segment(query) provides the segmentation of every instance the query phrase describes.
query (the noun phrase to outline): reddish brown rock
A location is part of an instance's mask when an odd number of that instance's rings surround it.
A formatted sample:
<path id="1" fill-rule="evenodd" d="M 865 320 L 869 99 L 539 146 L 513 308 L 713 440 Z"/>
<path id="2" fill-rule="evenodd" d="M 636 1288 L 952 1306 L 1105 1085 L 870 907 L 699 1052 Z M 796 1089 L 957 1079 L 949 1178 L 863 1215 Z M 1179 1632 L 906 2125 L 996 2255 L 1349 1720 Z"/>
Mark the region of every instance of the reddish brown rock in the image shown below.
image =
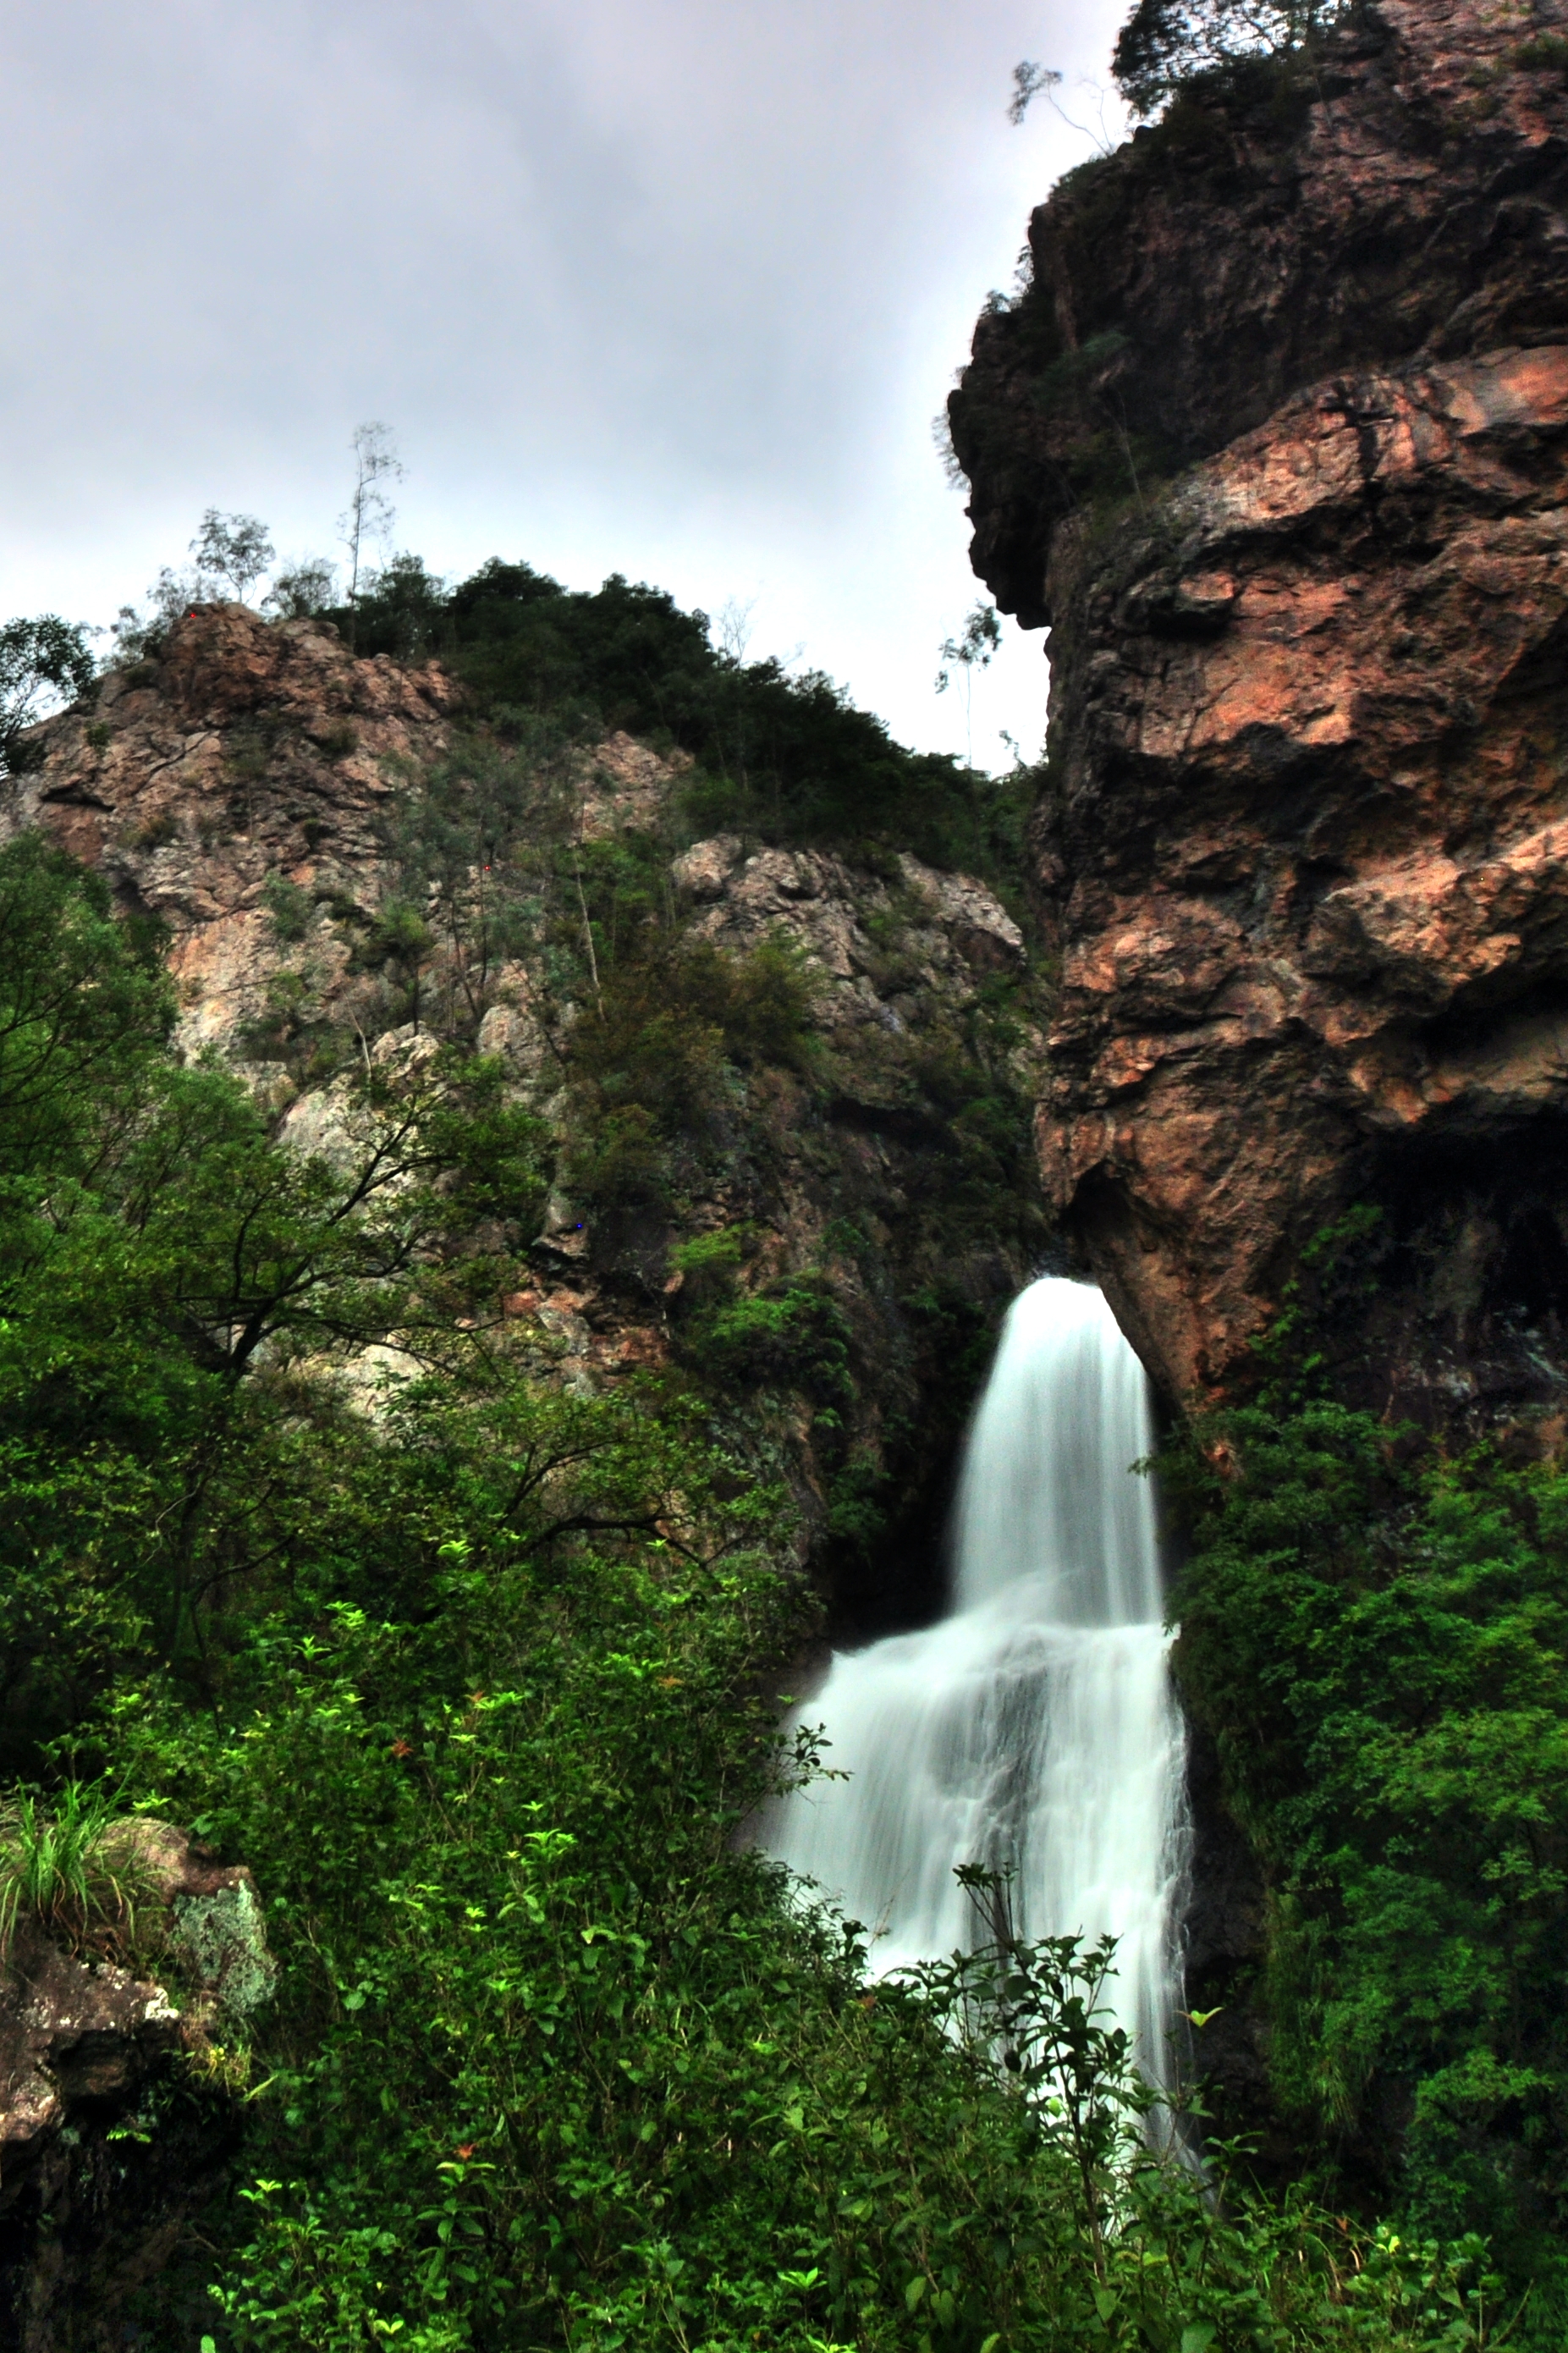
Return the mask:
<path id="1" fill-rule="evenodd" d="M 1568 26 L 1563 0 L 1370 0 L 1356 11 L 1319 70 L 1289 90 L 1263 73 L 1222 95 L 1202 84 L 1117 153 L 1074 171 L 1030 219 L 1028 287 L 1016 301 L 995 300 L 976 328 L 973 360 L 949 405 L 955 448 L 971 482 L 974 565 L 1005 609 L 1036 627 L 1051 617 L 1047 573 L 1052 531 L 1087 500 L 1120 495 L 1215 450 L 1260 424 L 1298 389 L 1327 375 L 1559 339 L 1568 311 L 1568 245 L 1562 228 L 1568 165 L 1563 68 L 1550 45 Z"/>
<path id="2" fill-rule="evenodd" d="M 106 675 L 90 703 L 30 731 L 16 776 L 0 778 L 0 838 L 35 823 L 110 878 L 123 905 L 157 915 L 171 932 L 170 962 L 183 997 L 182 1045 L 235 1047 L 267 1012 L 269 988 L 280 976 L 298 977 L 313 1008 L 373 1036 L 386 1021 L 374 984 L 357 971 L 335 910 L 373 917 L 396 885 L 389 821 L 406 780 L 454 748 L 458 691 L 437 662 L 405 669 L 386 657 L 355 658 L 330 625 L 309 620 L 270 622 L 239 603 L 198 606 L 174 626 L 154 658 Z M 686 754 L 666 758 L 616 733 L 578 760 L 574 819 L 583 838 L 656 825 Z M 300 937 L 280 936 L 265 893 L 280 880 L 304 892 Z"/>
<path id="3" fill-rule="evenodd" d="M 1377 0 L 1332 59 L 1320 96 L 1271 136 L 1248 100 L 1208 103 L 1203 170 L 1167 132 L 1136 142 L 1037 214 L 1032 240 L 1051 283 L 1054 320 L 1127 326 L 1110 385 L 1053 421 L 1048 404 L 1000 457 L 973 448 L 979 554 L 999 595 L 1055 616 L 1050 780 L 1037 830 L 1041 892 L 1061 964 L 1051 1079 L 1038 1129 L 1048 1187 L 1167 1394 L 1179 1398 L 1230 1381 L 1312 1234 L 1357 1200 L 1384 1210 L 1384 1261 L 1358 1351 L 1365 1394 L 1438 1419 L 1509 1417 L 1557 1403 L 1568 1357 L 1568 225 L 1562 209 L 1568 90 L 1524 45 L 1565 15 Z M 1156 490 L 1073 505 L 1063 475 L 1101 402 L 1123 401 L 1131 426 L 1168 416 L 1210 454 Z M 995 322 L 983 325 L 966 399 L 993 424 L 1049 378 Z M 1055 489 L 1029 488 L 1018 447 L 1057 433 Z"/>

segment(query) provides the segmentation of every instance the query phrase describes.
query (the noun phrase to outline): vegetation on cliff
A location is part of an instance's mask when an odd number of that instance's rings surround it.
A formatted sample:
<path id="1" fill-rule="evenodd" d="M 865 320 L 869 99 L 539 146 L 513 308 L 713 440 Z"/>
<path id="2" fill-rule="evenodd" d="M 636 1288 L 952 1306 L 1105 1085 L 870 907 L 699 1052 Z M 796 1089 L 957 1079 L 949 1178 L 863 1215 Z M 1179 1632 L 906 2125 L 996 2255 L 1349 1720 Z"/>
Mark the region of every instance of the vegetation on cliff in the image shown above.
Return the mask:
<path id="1" fill-rule="evenodd" d="M 575 733 L 619 727 L 661 748 L 680 748 L 697 763 L 687 790 L 694 825 L 706 831 L 732 827 L 779 842 L 851 842 L 880 838 L 934 863 L 995 877 L 1017 872 L 1025 804 L 1016 777 L 994 782 L 948 756 L 909 753 L 820 670 L 794 673 L 775 658 L 747 662 L 743 651 L 714 644 L 708 615 L 681 610 L 667 592 L 614 575 L 596 591 L 571 591 L 527 565 L 493 560 L 450 589 L 414 556 L 398 557 L 378 575 L 352 617 L 361 652 L 439 656 L 504 733 L 545 712 Z"/>
<path id="2" fill-rule="evenodd" d="M 1321 36 L 1347 11 L 1348 0 L 1139 0 L 1119 35 L 1112 58 L 1112 76 L 1135 113 L 1147 117 L 1197 81 L 1245 66 L 1263 63 L 1289 74 L 1310 65 Z"/>
<path id="3" fill-rule="evenodd" d="M 535 1229 L 556 1134 L 463 1039 L 333 1067 L 339 1118 L 314 1158 L 279 1145 L 250 1090 L 168 1044 L 175 1005 L 149 931 L 112 915 L 104 883 L 34 835 L 5 849 L 0 1078 L 9 1099 L 0 1329 L 8 1770 L 42 1785 L 106 1777 L 128 1802 L 184 1820 L 256 1870 L 280 1969 L 277 2000 L 220 2079 L 249 2082 L 244 2161 L 195 2248 L 142 2301 L 143 2340 L 170 2348 L 532 2346 L 887 2348 L 1408 2346 L 1485 2342 L 1495 2294 L 1479 2247 L 1409 2246 L 1239 2186 L 1221 2210 L 1187 2168 L 1150 2158 L 1124 2054 L 1086 2015 L 1095 1966 L 1064 1947 L 1003 1957 L 1032 1982 L 1033 2032 L 1076 2051 L 1075 2096 L 1058 2112 L 997 2065 L 984 1968 L 868 1990 L 855 1935 L 793 1911 L 776 1873 L 736 1836 L 784 1774 L 768 1683 L 814 1621 L 789 1494 L 766 1475 L 769 1419 L 792 1393 L 825 1419 L 843 1410 L 857 1360 L 826 1283 L 741 1290 L 748 1237 L 732 1226 L 690 1238 L 674 1262 L 690 1296 L 673 1362 L 578 1394 L 493 1311 Z M 814 1071 L 808 984 L 784 951 L 760 968 L 628 913 L 640 868 L 579 865 L 579 988 L 595 987 L 583 924 L 607 958 L 582 1049 L 561 1039 L 580 1150 L 636 1103 L 668 1161 L 615 1175 L 620 1199 L 681 1184 L 749 1062 Z M 439 795 L 409 805 L 419 839 L 441 839 Z"/>
<path id="4" fill-rule="evenodd" d="M 1192 1545 L 1173 1600 L 1182 1626 L 1176 1667 L 1190 1710 L 1217 1745 L 1230 1804 L 1265 1872 L 1267 1913 L 1260 1962 L 1222 1989 L 1267 2049 L 1270 2105 L 1327 2195 L 1395 2204 L 1418 2231 L 1482 2232 L 1531 2303 L 1520 2342 L 1558 2343 L 1568 2302 L 1563 2195 L 1568 2068 L 1562 1993 L 1568 1901 L 1568 1480 L 1560 1459 L 1516 1431 L 1512 1461 L 1488 1443 L 1455 1450 L 1339 1400 L 1330 1365 L 1346 1354 L 1375 1268 L 1379 1219 L 1361 1212 L 1310 1249 L 1293 1304 L 1262 1352 L 1268 1370 L 1252 1402 L 1205 1417 L 1172 1451 L 1169 1470 L 1189 1514 Z"/>

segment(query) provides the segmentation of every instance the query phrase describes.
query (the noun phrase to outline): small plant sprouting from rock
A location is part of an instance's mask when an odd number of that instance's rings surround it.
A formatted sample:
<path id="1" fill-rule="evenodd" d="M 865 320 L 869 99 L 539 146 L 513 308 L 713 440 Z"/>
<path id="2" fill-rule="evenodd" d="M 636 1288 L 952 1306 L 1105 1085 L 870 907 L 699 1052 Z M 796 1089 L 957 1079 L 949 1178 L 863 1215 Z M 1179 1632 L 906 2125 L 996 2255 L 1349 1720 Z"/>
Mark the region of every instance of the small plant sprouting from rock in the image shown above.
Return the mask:
<path id="1" fill-rule="evenodd" d="M 66 1782 L 49 1804 L 29 1790 L 17 1791 L 0 1809 L 0 1957 L 9 1956 L 20 1933 L 31 1925 L 75 1947 L 101 1937 L 115 1943 L 134 1930 L 136 1903 L 145 1897 L 147 1869 L 130 1842 L 114 1835 L 121 1822 L 112 1801 L 85 1784 Z"/>
<path id="2" fill-rule="evenodd" d="M 314 903 L 309 892 L 280 873 L 268 876 L 262 886 L 262 902 L 271 920 L 274 932 L 279 940 L 293 944 L 305 937 L 314 913 Z"/>

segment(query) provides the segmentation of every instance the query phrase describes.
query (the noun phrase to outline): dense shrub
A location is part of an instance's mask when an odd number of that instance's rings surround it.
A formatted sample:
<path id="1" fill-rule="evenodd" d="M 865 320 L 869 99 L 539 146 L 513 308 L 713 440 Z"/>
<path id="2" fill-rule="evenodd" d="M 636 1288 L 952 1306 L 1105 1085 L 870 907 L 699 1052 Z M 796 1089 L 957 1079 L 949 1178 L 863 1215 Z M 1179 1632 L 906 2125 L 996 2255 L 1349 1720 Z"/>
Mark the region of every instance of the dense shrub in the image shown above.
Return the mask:
<path id="1" fill-rule="evenodd" d="M 820 671 L 793 674 L 774 659 L 748 663 L 712 646 L 707 615 L 681 610 L 666 592 L 613 575 L 597 592 L 570 591 L 526 565 L 492 561 L 447 594 L 414 558 L 401 559 L 357 609 L 358 650 L 440 655 L 469 687 L 477 707 L 504 731 L 550 718 L 582 736 L 617 727 L 696 757 L 688 794 L 693 825 L 704 833 L 737 826 L 772 839 L 856 841 L 886 837 L 935 862 L 1011 879 L 1033 786 L 1022 775 L 994 783 L 949 758 L 911 754 L 893 743 L 881 721 L 858 708 Z"/>
<path id="2" fill-rule="evenodd" d="M 1551 1462 L 1510 1468 L 1484 1448 L 1452 1457 L 1334 1399 L 1311 1368 L 1290 1380 L 1277 1369 L 1258 1402 L 1218 1417 L 1180 1444 L 1169 1466 L 1192 1516 L 1191 1546 L 1173 1602 L 1183 1628 L 1175 1661 L 1187 1704 L 1217 1742 L 1232 1806 L 1266 1868 L 1271 1891 L 1266 1990 L 1274 2096 L 1339 2191 L 1397 2201 L 1422 2232 L 1489 2233 L 1518 2284 L 1537 2280 L 1534 2342 L 1556 2344 L 1564 2318 L 1564 2184 L 1568 2178 L 1568 2052 L 1563 1957 L 1568 1935 L 1568 1475 Z M 1302 1366 L 1307 1325 L 1281 1335 L 1288 1365 Z"/>

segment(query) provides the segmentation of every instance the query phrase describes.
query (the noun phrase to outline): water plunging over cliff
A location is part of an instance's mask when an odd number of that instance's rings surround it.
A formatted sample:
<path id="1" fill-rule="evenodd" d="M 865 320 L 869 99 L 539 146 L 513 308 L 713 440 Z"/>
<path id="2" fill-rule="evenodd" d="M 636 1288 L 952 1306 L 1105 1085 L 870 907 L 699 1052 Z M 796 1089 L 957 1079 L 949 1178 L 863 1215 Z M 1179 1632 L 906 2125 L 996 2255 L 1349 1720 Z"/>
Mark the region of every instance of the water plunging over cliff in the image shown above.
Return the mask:
<path id="1" fill-rule="evenodd" d="M 957 1504 L 957 1580 L 952 1613 L 933 1627 L 835 1658 L 828 1678 L 799 1718 L 826 1726 L 826 1764 L 849 1778 L 815 1783 L 790 1797 L 773 1821 L 769 1845 L 873 1931 L 872 1964 L 881 1972 L 973 1941 L 969 1900 L 952 1873 L 963 1862 L 1015 1868 L 1015 1905 L 1024 1936 L 1115 1934 L 1119 1973 L 1108 1992 L 1120 2021 L 1137 2033 L 1144 2072 L 1163 2081 L 1176 1972 L 1173 1905 L 1183 1861 L 1183 1731 L 1169 1685 L 1152 1494 L 1129 1466 L 1152 1450 L 1143 1371 L 1095 1288 L 1047 1278 L 1014 1302 L 969 1440 Z"/>

